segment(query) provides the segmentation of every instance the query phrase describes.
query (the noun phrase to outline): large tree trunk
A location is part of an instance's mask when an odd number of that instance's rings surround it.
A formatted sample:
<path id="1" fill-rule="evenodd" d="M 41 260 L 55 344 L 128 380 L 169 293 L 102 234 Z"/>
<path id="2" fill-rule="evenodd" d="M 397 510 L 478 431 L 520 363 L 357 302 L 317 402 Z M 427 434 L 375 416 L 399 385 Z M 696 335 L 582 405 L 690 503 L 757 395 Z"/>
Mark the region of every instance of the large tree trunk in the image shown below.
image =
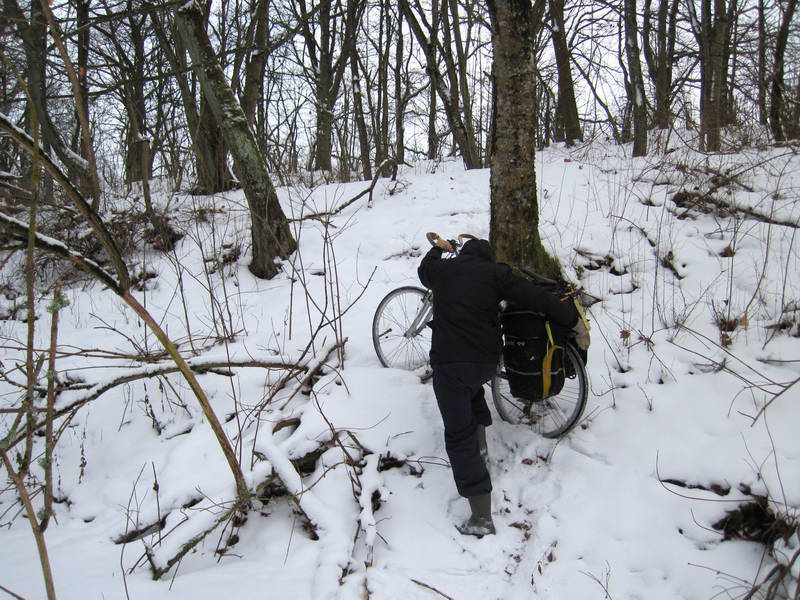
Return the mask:
<path id="1" fill-rule="evenodd" d="M 528 267 L 546 275 L 557 276 L 561 273 L 558 262 L 547 254 L 539 238 L 535 172 L 535 132 L 536 114 L 531 26 L 531 5 L 529 0 L 487 0 L 493 29 L 492 40 L 494 55 L 493 73 L 495 81 L 493 106 L 495 122 L 492 147 L 490 186 L 491 194 L 490 239 L 498 260 L 515 265 Z"/>
<path id="2" fill-rule="evenodd" d="M 260 151 L 246 117 L 227 80 L 206 33 L 201 9 L 195 2 L 184 6 L 176 14 L 178 32 L 189 52 L 200 80 L 204 96 L 217 121 L 221 124 L 223 136 L 233 156 L 237 175 L 241 183 L 250 208 L 253 251 L 253 259 L 249 267 L 251 272 L 257 277 L 270 278 L 278 272 L 274 260 L 275 256 L 286 257 L 296 249 L 296 242 L 292 235 L 287 221 L 279 205 L 276 192 L 266 168 L 266 162 Z"/>
<path id="3" fill-rule="evenodd" d="M 558 96 L 557 119 L 567 145 L 571 145 L 577 140 L 582 142 L 582 134 L 575 95 L 573 79 L 571 71 L 571 61 L 566 34 L 564 12 L 564 0 L 549 0 L 552 23 L 552 39 L 558 75 Z"/>
<path id="4" fill-rule="evenodd" d="M 636 0 L 625 0 L 624 4 L 625 34 L 625 44 L 630 82 L 631 102 L 633 114 L 633 153 L 634 157 L 647 155 L 647 114 L 644 84 L 640 60 L 638 41 L 638 30 L 636 10 Z"/>

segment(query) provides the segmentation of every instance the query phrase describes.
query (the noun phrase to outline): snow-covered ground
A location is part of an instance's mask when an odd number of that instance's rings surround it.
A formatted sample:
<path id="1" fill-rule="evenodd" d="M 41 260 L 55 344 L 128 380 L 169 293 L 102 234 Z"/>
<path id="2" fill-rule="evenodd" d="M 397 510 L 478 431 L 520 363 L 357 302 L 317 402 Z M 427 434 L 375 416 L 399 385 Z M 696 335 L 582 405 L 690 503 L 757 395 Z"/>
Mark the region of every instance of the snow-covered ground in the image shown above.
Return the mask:
<path id="1" fill-rule="evenodd" d="M 542 235 L 571 278 L 603 301 L 592 306 L 591 391 L 585 419 L 570 435 L 556 442 L 497 420 L 488 432 L 497 535 L 479 539 L 460 537 L 453 525 L 467 515 L 467 503 L 456 494 L 444 450 L 441 424 L 431 386 L 412 373 L 381 368 L 372 347 L 371 320 L 378 302 L 392 288 L 417 283 L 416 267 L 427 246 L 424 232 L 489 234 L 489 171 L 464 171 L 457 163 L 423 164 L 401 171 L 397 182 L 380 180 L 371 204 L 361 198 L 332 219 L 295 221 L 301 251 L 272 281 L 256 281 L 248 271 L 248 231 L 242 193 L 213 198 L 166 197 L 186 235 L 170 257 L 141 248 L 131 262 L 156 274 L 135 294 L 194 361 L 294 363 L 317 332 L 304 364 L 323 357 L 345 337 L 343 365 L 334 350 L 310 395 L 293 380 L 273 394 L 287 370 L 237 366 L 232 377 L 219 370 L 199 376 L 253 487 L 312 450 L 324 447 L 315 469 L 295 482 L 312 528 L 285 495 L 257 505 L 243 525 L 219 527 L 157 582 L 153 581 L 144 549 L 162 567 L 186 541 L 215 521 L 236 497 L 233 479 L 200 409 L 179 375 L 142 379 L 113 388 L 78 411 L 58 443 L 56 520 L 45 533 L 59 598 L 267 598 L 645 599 L 739 597 L 749 582 L 762 579 L 771 564 L 759 543 L 723 539 L 711 526 L 753 493 L 770 497 L 774 511 L 796 515 L 800 502 L 800 383 L 782 393 L 756 421 L 763 403 L 800 375 L 800 241 L 795 240 L 800 214 L 800 159 L 785 149 L 710 157 L 680 151 L 658 158 L 630 160 L 613 148 L 595 144 L 570 152 L 556 148 L 540 153 L 537 165 Z M 62 356 L 57 369 L 95 385 L 136 369 L 157 367 L 106 354 L 158 350 L 157 341 L 113 293 L 92 286 L 67 289 L 70 305 L 62 312 L 59 344 L 65 349 L 93 349 L 90 356 Z M 10 490 L 0 494 L 0 585 L 27 599 L 45 597 L 34 540 Z M 368 186 L 360 182 L 280 191 L 286 212 L 295 217 L 340 206 Z M 10 346 L 25 344 L 25 323 L 4 320 L 2 363 L 8 377 L 22 383 L 23 354 Z M 203 261 L 229 250 L 242 243 L 242 258 L 206 274 Z M 715 185 L 714 197 L 740 210 L 721 209 L 689 195 L 675 203 L 676 191 L 703 192 Z M 50 316 L 44 301 L 38 310 L 37 348 L 47 348 Z M 119 537 L 163 520 L 164 528 L 124 544 Z M 16 405 L 20 390 L 4 383 L 0 403 Z M 92 392 L 81 390 L 61 394 L 61 408 Z M 342 319 L 318 327 L 320 310 Z M 783 550 L 791 555 L 800 545 L 797 534 Z M 372 518 L 370 498 L 381 505 Z"/>

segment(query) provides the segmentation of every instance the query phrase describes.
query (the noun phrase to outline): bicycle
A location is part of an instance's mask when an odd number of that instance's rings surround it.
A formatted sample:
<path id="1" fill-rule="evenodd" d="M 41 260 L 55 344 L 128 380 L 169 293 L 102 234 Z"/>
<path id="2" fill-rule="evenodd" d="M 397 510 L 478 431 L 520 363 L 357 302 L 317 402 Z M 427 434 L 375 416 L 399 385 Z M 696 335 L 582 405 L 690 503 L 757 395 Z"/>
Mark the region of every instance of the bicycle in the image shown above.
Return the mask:
<path id="1" fill-rule="evenodd" d="M 416 286 L 403 286 L 389 292 L 380 302 L 373 317 L 372 332 L 373 344 L 380 363 L 386 368 L 398 368 L 410 371 L 425 370 L 420 377 L 425 382 L 432 374 L 428 361 L 431 339 L 431 323 L 433 315 L 433 291 Z M 496 373 L 490 383 L 492 400 L 501 418 L 513 424 L 521 424 L 530 427 L 544 437 L 557 438 L 567 433 L 578 423 L 585 408 L 588 396 L 588 378 L 583 360 L 572 336 L 567 338 L 564 356 L 564 368 L 567 375 L 562 389 L 556 394 L 542 400 L 530 401 L 513 397 L 501 356 Z M 528 271 L 524 271 L 527 276 L 542 285 L 552 285 L 553 281 Z M 468 236 L 462 235 L 451 241 L 455 255 Z"/>

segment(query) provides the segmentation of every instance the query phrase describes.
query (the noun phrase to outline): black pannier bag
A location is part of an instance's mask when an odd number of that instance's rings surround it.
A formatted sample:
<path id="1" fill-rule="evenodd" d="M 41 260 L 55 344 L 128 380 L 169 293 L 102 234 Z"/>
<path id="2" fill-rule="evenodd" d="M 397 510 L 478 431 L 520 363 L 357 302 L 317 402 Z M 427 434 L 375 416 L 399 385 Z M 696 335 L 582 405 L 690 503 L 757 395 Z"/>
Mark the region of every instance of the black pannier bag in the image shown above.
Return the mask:
<path id="1" fill-rule="evenodd" d="M 566 377 L 571 377 L 575 374 L 567 372 L 573 368 L 571 361 L 565 359 L 565 349 L 569 330 L 545 319 L 543 314 L 530 311 L 515 311 L 513 308 L 501 314 L 504 341 L 503 356 L 506 373 L 511 392 L 514 397 L 529 401 L 539 401 L 557 394 L 562 390 Z"/>

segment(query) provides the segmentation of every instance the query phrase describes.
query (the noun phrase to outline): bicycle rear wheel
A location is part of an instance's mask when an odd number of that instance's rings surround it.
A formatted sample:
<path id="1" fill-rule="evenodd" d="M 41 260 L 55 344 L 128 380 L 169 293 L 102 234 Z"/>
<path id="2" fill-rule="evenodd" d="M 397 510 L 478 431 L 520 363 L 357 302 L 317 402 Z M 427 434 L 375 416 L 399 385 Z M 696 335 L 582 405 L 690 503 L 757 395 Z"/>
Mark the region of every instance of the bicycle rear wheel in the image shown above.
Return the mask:
<path id="1" fill-rule="evenodd" d="M 422 325 L 411 332 L 411 328 L 417 318 L 431 317 L 420 312 L 430 310 L 430 303 L 427 299 L 428 291 L 414 286 L 406 286 L 391 291 L 378 305 L 373 319 L 372 332 L 373 344 L 379 360 L 384 367 L 397 368 L 413 371 L 428 364 L 431 341 L 431 330 L 425 323 L 418 321 Z"/>
<path id="2" fill-rule="evenodd" d="M 588 396 L 588 379 L 584 364 L 573 345 L 568 343 L 563 360 L 570 361 L 571 365 L 565 365 L 567 372 L 574 374 L 567 378 L 561 391 L 556 395 L 541 401 L 532 402 L 517 398 L 512 395 L 502 362 L 498 366 L 498 370 L 491 383 L 491 391 L 494 404 L 501 418 L 510 423 L 527 425 L 544 437 L 555 438 L 562 436 L 577 424 L 584 410 Z"/>

